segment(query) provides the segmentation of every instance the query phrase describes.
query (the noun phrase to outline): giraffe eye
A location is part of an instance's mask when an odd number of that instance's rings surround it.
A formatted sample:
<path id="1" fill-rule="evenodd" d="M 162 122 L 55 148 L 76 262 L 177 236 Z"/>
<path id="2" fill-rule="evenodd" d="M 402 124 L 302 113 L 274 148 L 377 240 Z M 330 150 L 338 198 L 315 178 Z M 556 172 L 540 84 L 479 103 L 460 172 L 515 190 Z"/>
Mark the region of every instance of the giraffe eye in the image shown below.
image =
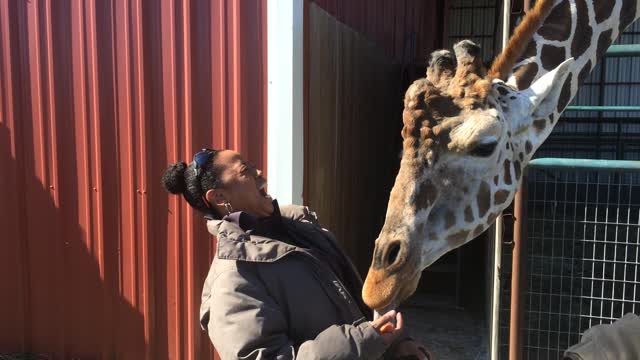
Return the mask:
<path id="1" fill-rule="evenodd" d="M 481 143 L 477 145 L 468 152 L 469 155 L 479 157 L 487 157 L 493 154 L 494 151 L 497 145 L 497 141 L 492 141 L 494 142 L 485 143 Z"/>

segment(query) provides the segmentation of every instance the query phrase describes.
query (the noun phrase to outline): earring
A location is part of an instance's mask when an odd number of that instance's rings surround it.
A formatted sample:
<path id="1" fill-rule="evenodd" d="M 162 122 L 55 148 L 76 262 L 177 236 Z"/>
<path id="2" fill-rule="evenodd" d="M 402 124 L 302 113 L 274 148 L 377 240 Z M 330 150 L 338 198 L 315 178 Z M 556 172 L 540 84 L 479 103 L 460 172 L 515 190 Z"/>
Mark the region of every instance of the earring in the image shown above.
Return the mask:
<path id="1" fill-rule="evenodd" d="M 229 215 L 233 212 L 233 208 L 229 202 L 228 201 L 223 204 L 227 212 L 227 215 Z"/>

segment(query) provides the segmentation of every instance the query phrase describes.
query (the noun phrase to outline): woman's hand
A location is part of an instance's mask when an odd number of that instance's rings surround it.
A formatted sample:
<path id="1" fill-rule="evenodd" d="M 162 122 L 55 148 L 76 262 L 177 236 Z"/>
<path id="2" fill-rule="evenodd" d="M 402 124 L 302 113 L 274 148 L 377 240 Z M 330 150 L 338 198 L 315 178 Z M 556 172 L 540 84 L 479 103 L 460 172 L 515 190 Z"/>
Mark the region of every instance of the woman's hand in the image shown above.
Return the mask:
<path id="1" fill-rule="evenodd" d="M 382 336 L 384 341 L 387 346 L 391 345 L 402 333 L 403 329 L 403 323 L 402 314 L 393 310 L 391 310 L 377 319 L 371 322 L 371 324 Z"/>

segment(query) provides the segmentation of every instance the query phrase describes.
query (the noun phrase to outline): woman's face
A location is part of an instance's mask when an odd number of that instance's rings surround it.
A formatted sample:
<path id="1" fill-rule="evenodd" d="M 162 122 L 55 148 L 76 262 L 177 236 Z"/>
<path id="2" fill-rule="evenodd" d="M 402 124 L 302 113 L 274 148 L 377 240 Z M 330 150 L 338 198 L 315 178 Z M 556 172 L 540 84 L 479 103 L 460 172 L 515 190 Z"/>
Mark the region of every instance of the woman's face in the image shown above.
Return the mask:
<path id="1" fill-rule="evenodd" d="M 262 176 L 262 171 L 257 169 L 252 164 L 244 160 L 239 153 L 231 150 L 223 150 L 216 155 L 215 164 L 224 168 L 220 177 L 221 187 L 215 190 L 214 201 L 209 200 L 216 204 L 223 215 L 228 211 L 223 207 L 219 207 L 226 201 L 230 203 L 234 211 L 243 211 L 251 215 L 258 217 L 270 216 L 274 210 L 271 196 L 267 195 L 266 188 L 267 182 Z"/>

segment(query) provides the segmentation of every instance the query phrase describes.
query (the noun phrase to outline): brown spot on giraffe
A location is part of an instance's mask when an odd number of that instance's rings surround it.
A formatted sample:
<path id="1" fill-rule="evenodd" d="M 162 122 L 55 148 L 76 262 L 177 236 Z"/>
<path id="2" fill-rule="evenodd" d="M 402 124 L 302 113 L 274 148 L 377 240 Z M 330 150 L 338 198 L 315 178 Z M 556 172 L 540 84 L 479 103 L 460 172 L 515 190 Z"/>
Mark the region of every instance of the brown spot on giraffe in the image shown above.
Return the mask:
<path id="1" fill-rule="evenodd" d="M 487 183 L 483 181 L 479 187 L 477 198 L 479 217 L 484 217 L 490 207 L 491 203 L 491 191 L 490 187 Z"/>
<path id="2" fill-rule="evenodd" d="M 525 150 L 527 155 L 529 155 L 532 151 L 532 144 L 528 139 L 525 143 Z"/>
<path id="3" fill-rule="evenodd" d="M 448 208 L 445 213 L 445 226 L 444 224 L 445 229 L 448 229 L 454 226 L 456 222 L 456 218 L 454 213 L 450 210 Z"/>
<path id="4" fill-rule="evenodd" d="M 438 95 L 434 95 L 428 98 L 429 109 L 433 112 L 433 117 L 438 120 L 440 120 L 445 117 L 449 118 L 454 117 L 459 115 L 462 110 L 462 108 L 456 105 L 453 98 L 449 96 Z"/>
<path id="5" fill-rule="evenodd" d="M 592 69 L 591 68 L 591 61 L 590 59 L 580 72 L 578 76 L 578 83 L 581 84 L 586 80 L 590 73 Z"/>
<path id="6" fill-rule="evenodd" d="M 462 230 L 448 236 L 447 240 L 455 247 L 456 247 L 463 244 L 466 240 L 470 232 L 470 231 L 466 230 Z"/>
<path id="7" fill-rule="evenodd" d="M 533 121 L 533 124 L 537 131 L 539 132 L 543 131 L 546 126 L 547 120 L 545 119 L 538 119 Z"/>
<path id="8" fill-rule="evenodd" d="M 599 58 L 604 55 L 604 54 L 610 46 L 612 42 L 612 39 L 613 29 L 608 29 L 610 30 L 604 31 L 602 32 L 598 38 L 597 53 L 598 58 Z"/>
<path id="9" fill-rule="evenodd" d="M 541 52 L 541 59 L 542 67 L 548 71 L 551 71 L 566 59 L 565 52 L 565 48 L 551 45 L 543 45 Z"/>
<path id="10" fill-rule="evenodd" d="M 432 230 L 431 229 L 428 233 L 427 238 L 432 240 L 436 240 L 439 239 L 439 234 L 436 232 Z"/>
<path id="11" fill-rule="evenodd" d="M 517 67 L 514 71 L 514 75 L 516 79 L 517 86 L 520 90 L 528 88 L 532 83 L 539 69 L 538 65 L 534 62 Z"/>
<path id="12" fill-rule="evenodd" d="M 473 236 L 474 238 L 480 235 L 485 229 L 483 224 L 477 225 L 473 232 Z"/>
<path id="13" fill-rule="evenodd" d="M 496 175 L 493 180 L 494 184 L 497 186 L 499 182 L 499 177 L 500 176 Z"/>
<path id="14" fill-rule="evenodd" d="M 599 24 L 608 19 L 612 14 L 613 8 L 614 8 L 609 1 L 594 1 L 593 5 L 596 16 L 596 22 Z"/>
<path id="15" fill-rule="evenodd" d="M 571 21 L 566 21 L 566 19 L 571 19 L 570 0 L 565 0 L 555 6 L 545 21 L 545 24 L 539 29 L 537 33 L 546 39 L 550 40 L 563 41 L 568 39 L 571 33 Z"/>
<path id="16" fill-rule="evenodd" d="M 509 195 L 509 191 L 505 190 L 498 190 L 494 195 L 494 201 L 495 205 L 503 204 L 507 199 Z"/>
<path id="17" fill-rule="evenodd" d="M 471 205 L 470 205 L 465 208 L 464 217 L 465 222 L 470 223 L 474 221 L 473 212 Z"/>
<path id="18" fill-rule="evenodd" d="M 504 170 L 504 182 L 506 185 L 510 185 L 512 184 L 511 171 L 511 162 L 507 159 L 506 158 L 503 164 Z"/>
<path id="19" fill-rule="evenodd" d="M 428 123 L 427 121 L 425 125 L 420 129 L 420 139 L 425 140 L 423 141 L 433 140 L 429 138 L 432 134 L 432 129 L 428 127 Z"/>
<path id="20" fill-rule="evenodd" d="M 623 0 L 622 5 L 620 17 L 620 25 L 619 30 L 621 34 L 632 22 L 635 18 L 635 16 L 637 5 L 637 0 Z"/>
<path id="21" fill-rule="evenodd" d="M 535 42 L 536 41 L 530 41 L 526 49 L 521 57 L 522 58 L 528 58 L 533 57 L 537 55 L 537 46 Z"/>
<path id="22" fill-rule="evenodd" d="M 593 30 L 590 26 L 586 0 L 576 0 L 577 16 L 577 20 L 575 32 L 571 46 L 571 57 L 577 58 L 584 54 L 587 49 L 589 48 L 593 34 Z"/>
<path id="23" fill-rule="evenodd" d="M 520 177 L 521 171 L 521 165 L 519 161 L 517 159 L 515 162 L 514 160 L 514 163 L 515 177 L 517 181 Z"/>
<path id="24" fill-rule="evenodd" d="M 415 198 L 416 203 L 425 206 L 424 209 L 432 205 L 434 201 L 437 196 L 437 189 L 433 183 L 429 179 L 420 184 L 420 185 L 416 199 Z"/>
<path id="25" fill-rule="evenodd" d="M 570 100 L 571 96 L 572 73 L 569 73 L 563 85 L 559 99 L 558 103 L 557 108 L 558 113 L 562 113 L 568 104 Z"/>

